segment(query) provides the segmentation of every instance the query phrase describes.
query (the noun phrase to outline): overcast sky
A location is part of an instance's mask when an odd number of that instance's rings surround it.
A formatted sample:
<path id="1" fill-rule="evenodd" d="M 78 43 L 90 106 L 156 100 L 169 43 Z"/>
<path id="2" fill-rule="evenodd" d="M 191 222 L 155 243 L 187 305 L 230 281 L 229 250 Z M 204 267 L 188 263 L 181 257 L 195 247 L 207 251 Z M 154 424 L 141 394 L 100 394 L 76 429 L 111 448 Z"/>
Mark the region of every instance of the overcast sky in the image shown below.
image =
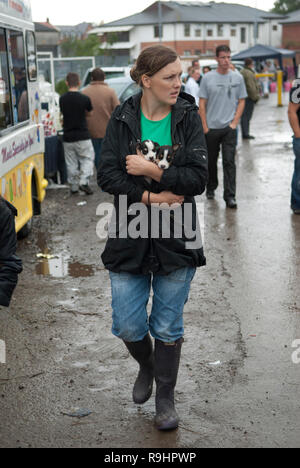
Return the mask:
<path id="1" fill-rule="evenodd" d="M 53 25 L 74 25 L 85 21 L 99 24 L 102 20 L 106 23 L 112 21 L 137 13 L 141 11 L 156 1 L 154 0 L 98 0 L 52 0 L 48 1 L 42 0 L 31 0 L 34 21 L 41 22 L 46 21 L 47 16 Z M 236 3 L 248 6 L 257 7 L 268 11 L 273 7 L 275 0 L 264 0 L 263 2 L 256 0 L 223 0 L 223 2 L 230 3 Z"/>

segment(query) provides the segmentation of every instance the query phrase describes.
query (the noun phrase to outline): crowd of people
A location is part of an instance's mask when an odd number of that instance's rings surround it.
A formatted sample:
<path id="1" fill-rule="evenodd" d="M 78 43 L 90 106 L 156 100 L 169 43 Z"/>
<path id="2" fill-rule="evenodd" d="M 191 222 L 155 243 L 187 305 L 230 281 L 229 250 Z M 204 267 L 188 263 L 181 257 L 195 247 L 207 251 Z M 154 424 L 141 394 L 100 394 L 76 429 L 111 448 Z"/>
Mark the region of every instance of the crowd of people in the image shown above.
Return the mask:
<path id="1" fill-rule="evenodd" d="M 161 44 L 143 50 L 131 72 L 131 77 L 140 87 L 142 91 L 120 105 L 115 92 L 106 85 L 104 73 L 99 68 L 93 71 L 91 85 L 81 93 L 79 76 L 71 72 L 67 77 L 68 92 L 60 98 L 64 132 L 64 146 L 70 187 L 73 195 L 79 190 L 91 195 L 90 181 L 95 165 L 98 173 L 98 184 L 103 190 L 114 196 L 116 212 L 119 213 L 120 197 L 127 196 L 127 212 L 133 204 L 142 204 L 150 214 L 153 206 L 181 207 L 192 206 L 192 226 L 199 224 L 194 196 L 206 193 L 208 199 L 213 199 L 218 185 L 218 157 L 222 147 L 224 175 L 224 199 L 228 208 L 237 210 L 236 191 L 236 165 L 237 129 L 241 121 L 243 139 L 254 139 L 250 134 L 250 122 L 259 93 L 252 60 L 246 60 L 244 70 L 239 74 L 231 64 L 231 51 L 227 45 L 219 46 L 216 52 L 217 70 L 200 70 L 198 62 L 192 64 L 184 93 L 182 93 L 182 64 L 175 51 Z M 182 216 L 182 236 L 175 235 L 175 220 L 167 240 L 163 235 L 162 219 L 159 220 L 158 238 L 154 238 L 150 228 L 148 237 L 133 238 L 121 236 L 109 237 L 102 258 L 104 264 L 110 275 L 112 296 L 113 320 L 112 333 L 122 341 L 139 366 L 139 373 L 133 389 L 133 401 L 141 405 L 150 399 L 156 381 L 156 427 L 162 431 L 178 429 L 179 421 L 174 398 L 184 337 L 183 315 L 196 269 L 206 264 L 203 246 L 189 247 Z M 22 268 L 20 260 L 15 255 L 14 208 L 0 199 L 0 264 L 0 305 L 8 306 L 19 273 Z M 295 168 L 292 189 L 292 208 L 295 214 L 300 214 L 300 83 L 296 82 L 292 91 L 289 112 L 290 123 L 294 132 Z M 166 170 L 143 157 L 137 150 L 140 143 L 155 141 L 163 157 L 170 155 L 169 150 L 176 151 L 176 157 Z M 152 310 L 149 318 L 146 312 L 152 286 L 153 292 Z M 123 220 L 121 216 L 117 221 L 116 232 L 124 232 Z"/>

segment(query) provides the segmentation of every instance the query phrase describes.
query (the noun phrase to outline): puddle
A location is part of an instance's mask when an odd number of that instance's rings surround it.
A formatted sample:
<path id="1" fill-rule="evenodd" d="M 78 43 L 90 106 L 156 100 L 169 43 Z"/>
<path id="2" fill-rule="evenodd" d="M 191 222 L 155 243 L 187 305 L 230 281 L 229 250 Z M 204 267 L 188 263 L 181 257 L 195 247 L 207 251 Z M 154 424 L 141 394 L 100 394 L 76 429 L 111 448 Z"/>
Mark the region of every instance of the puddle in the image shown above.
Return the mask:
<path id="1" fill-rule="evenodd" d="M 37 245 L 39 249 L 39 253 L 49 258 L 41 258 L 39 259 L 35 269 L 37 275 L 46 276 L 50 276 L 56 278 L 64 278 L 68 276 L 75 278 L 79 278 L 90 277 L 94 276 L 94 269 L 91 265 L 87 265 L 72 261 L 68 255 L 61 253 L 56 255 L 48 248 L 47 241 L 47 237 L 45 233 L 39 233 L 37 240 Z"/>

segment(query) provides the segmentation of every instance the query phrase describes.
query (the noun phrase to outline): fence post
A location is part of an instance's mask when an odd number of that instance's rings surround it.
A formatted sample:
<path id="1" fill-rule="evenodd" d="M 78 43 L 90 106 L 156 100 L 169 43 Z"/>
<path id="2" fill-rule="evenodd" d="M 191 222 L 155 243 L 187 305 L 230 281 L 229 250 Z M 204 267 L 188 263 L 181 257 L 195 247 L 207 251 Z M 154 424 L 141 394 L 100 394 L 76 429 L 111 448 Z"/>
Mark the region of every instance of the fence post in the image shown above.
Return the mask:
<path id="1" fill-rule="evenodd" d="M 277 84 L 278 102 L 278 107 L 283 107 L 283 101 L 282 97 L 283 91 L 283 71 L 281 70 L 280 69 L 277 73 Z"/>

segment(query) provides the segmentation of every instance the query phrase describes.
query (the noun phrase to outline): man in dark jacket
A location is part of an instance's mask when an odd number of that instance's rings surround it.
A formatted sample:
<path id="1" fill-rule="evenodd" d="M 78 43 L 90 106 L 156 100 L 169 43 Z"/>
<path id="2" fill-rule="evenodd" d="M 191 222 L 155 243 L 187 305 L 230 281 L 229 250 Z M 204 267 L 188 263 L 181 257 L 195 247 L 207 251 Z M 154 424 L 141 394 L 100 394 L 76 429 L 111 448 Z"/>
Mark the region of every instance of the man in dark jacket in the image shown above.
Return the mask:
<path id="1" fill-rule="evenodd" d="M 260 97 L 259 90 L 259 86 L 255 75 L 255 71 L 253 61 L 251 58 L 245 59 L 245 68 L 241 72 L 244 79 L 248 95 L 246 99 L 245 109 L 241 119 L 242 135 L 243 139 L 249 140 L 256 138 L 250 134 L 250 122 L 252 118 L 254 110 L 255 104 L 259 101 Z"/>
<path id="2" fill-rule="evenodd" d="M 15 217 L 17 214 L 17 210 L 2 198 L 0 196 L 0 306 L 9 307 L 13 292 L 17 284 L 18 279 L 18 275 L 22 270 L 22 261 L 15 255 L 16 251 L 16 244 Z"/>

